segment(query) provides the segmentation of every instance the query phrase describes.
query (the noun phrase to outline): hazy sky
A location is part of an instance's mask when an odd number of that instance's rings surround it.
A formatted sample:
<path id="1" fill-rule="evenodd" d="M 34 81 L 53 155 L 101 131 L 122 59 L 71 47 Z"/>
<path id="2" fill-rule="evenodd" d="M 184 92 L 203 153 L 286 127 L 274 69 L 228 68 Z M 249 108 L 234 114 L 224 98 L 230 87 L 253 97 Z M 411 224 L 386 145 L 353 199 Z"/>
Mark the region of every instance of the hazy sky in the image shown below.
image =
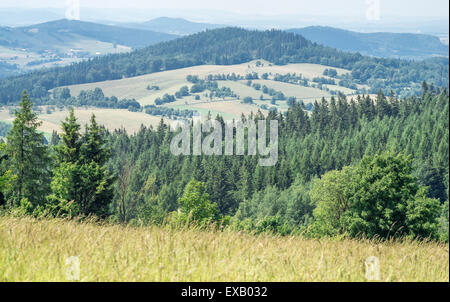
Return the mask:
<path id="1" fill-rule="evenodd" d="M 448 0 L 345 0 L 338 1 L 334 0 L 219 0 L 125 0 L 79 0 L 81 9 L 85 8 L 134 8 L 177 9 L 181 10 L 186 9 L 190 9 L 217 10 L 243 14 L 260 15 L 319 15 L 365 17 L 367 10 L 367 2 L 380 1 L 380 16 L 424 17 L 448 17 L 449 4 Z M 47 8 L 49 7 L 60 8 L 66 7 L 66 1 L 76 1 L 74 0 L 0 0 L 0 7 L 41 8 Z"/>

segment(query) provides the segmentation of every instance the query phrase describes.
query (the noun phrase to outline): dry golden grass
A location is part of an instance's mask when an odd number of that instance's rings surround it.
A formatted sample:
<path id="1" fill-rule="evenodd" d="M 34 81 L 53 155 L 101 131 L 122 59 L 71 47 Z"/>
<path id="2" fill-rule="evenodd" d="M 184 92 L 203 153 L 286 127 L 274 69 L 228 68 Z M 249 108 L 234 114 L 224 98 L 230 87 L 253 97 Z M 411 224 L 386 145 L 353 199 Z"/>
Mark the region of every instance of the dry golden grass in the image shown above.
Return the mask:
<path id="1" fill-rule="evenodd" d="M 203 79 L 209 75 L 224 74 L 235 74 L 243 76 L 249 73 L 256 73 L 260 75 L 267 73 L 271 75 L 293 73 L 310 79 L 323 76 L 323 72 L 328 66 L 313 64 L 289 64 L 281 66 L 274 65 L 264 60 L 259 60 L 262 64 L 257 66 L 257 59 L 247 63 L 232 65 L 203 65 L 160 72 L 122 79 L 68 86 L 73 96 L 78 96 L 81 90 L 91 90 L 100 87 L 106 96 L 115 96 L 119 98 L 135 98 L 142 106 L 154 104 L 155 99 L 166 94 L 174 95 L 182 86 L 193 86 L 185 79 L 189 75 L 196 75 Z M 330 98 L 330 93 L 316 88 L 306 87 L 267 80 L 260 80 L 254 82 L 265 84 L 270 88 L 280 90 L 287 96 L 294 96 L 306 102 L 313 102 L 323 97 Z M 262 92 L 246 85 L 246 81 L 218 81 L 220 87 L 228 87 L 242 99 L 249 96 L 259 101 Z M 181 107 L 192 110 L 198 109 L 203 114 L 204 106 L 213 107 L 217 105 L 201 105 L 199 109 L 195 105 L 209 100 L 203 93 L 199 93 L 200 101 L 195 101 L 195 95 L 187 96 L 173 103 L 165 104 L 164 107 Z M 255 112 L 259 109 L 255 105 L 253 110 L 236 102 L 233 107 L 232 114 L 227 106 L 218 109 L 210 108 L 215 113 L 223 114 L 225 118 L 239 118 L 242 113 L 247 114 L 250 110 Z M 335 68 L 339 75 L 349 73 L 349 70 Z M 147 90 L 148 85 L 159 86 L 159 90 Z M 339 87 L 339 89 L 349 94 L 354 92 L 349 89 Z M 270 95 L 264 94 L 264 99 L 271 99 Z M 215 102 L 222 99 L 214 99 Z"/>
<path id="2" fill-rule="evenodd" d="M 297 237 L 255 236 L 243 233 L 188 230 L 175 230 L 166 228 L 150 227 L 135 228 L 118 225 L 103 225 L 55 219 L 49 220 L 38 220 L 26 217 L 18 218 L 0 215 L 0 281 L 66 281 L 66 259 L 70 256 L 78 256 L 80 263 L 80 281 L 366 281 L 364 264 L 366 257 L 375 256 L 380 259 L 381 281 L 449 281 L 449 262 L 448 245 L 435 243 L 401 242 L 378 243 L 366 241 L 340 240 L 314 240 Z"/>
<path id="3" fill-rule="evenodd" d="M 95 114 L 98 123 L 105 126 L 108 129 L 112 131 L 116 129 L 125 128 L 129 134 L 137 132 L 140 128 L 142 124 L 147 127 L 152 126 L 157 126 L 161 120 L 161 116 L 154 116 L 141 112 L 131 112 L 125 109 L 111 109 L 89 108 L 74 108 L 74 113 L 80 124 L 84 127 L 84 125 L 89 123 L 92 114 Z M 69 114 L 68 110 L 61 111 L 57 110 L 49 114 L 44 113 L 39 114 L 39 118 L 42 122 L 42 124 L 39 128 L 40 131 L 51 134 L 53 130 L 61 133 L 61 123 Z M 12 122 L 15 116 L 10 116 L 8 110 L 0 110 L 0 121 L 7 121 Z M 165 118 L 163 119 L 168 123 L 170 123 L 171 119 Z"/>
<path id="4" fill-rule="evenodd" d="M 246 85 L 246 81 L 218 81 L 218 84 L 220 88 L 224 87 L 228 87 L 229 88 L 243 99 L 246 97 L 251 97 L 254 99 L 259 99 L 262 94 L 265 98 L 273 98 L 267 94 L 263 94 L 262 90 L 258 91 L 256 90 L 252 87 L 250 87 Z"/>
<path id="5" fill-rule="evenodd" d="M 260 108 L 254 105 L 244 104 L 237 100 L 233 101 L 223 101 L 207 102 L 189 105 L 189 109 L 190 108 L 194 110 L 202 109 L 213 112 L 217 112 L 225 116 L 228 115 L 233 116 L 234 118 L 238 118 L 242 115 L 240 114 L 249 115 L 253 112 L 255 114 L 260 110 L 263 114 L 267 115 L 267 110 L 260 109 Z"/>
<path id="6" fill-rule="evenodd" d="M 294 84 L 287 83 L 268 80 L 255 80 L 252 82 L 261 84 L 278 91 L 282 91 L 286 96 L 290 96 L 297 97 L 297 99 L 307 100 L 308 99 L 320 100 L 323 97 L 329 97 L 332 95 L 326 91 L 315 88 L 310 87 L 306 87 Z"/>
<path id="7" fill-rule="evenodd" d="M 134 133 L 138 131 L 142 124 L 147 127 L 151 126 L 157 126 L 161 120 L 161 116 L 154 116 L 141 112 L 131 112 L 125 109 L 110 109 L 88 108 L 90 109 L 82 108 L 75 108 L 74 111 L 76 117 L 81 125 L 88 124 L 92 114 L 95 114 L 98 123 L 105 126 L 107 129 L 111 130 L 123 128 L 127 130 L 128 133 Z M 51 114 L 42 114 L 38 117 L 44 122 L 40 130 L 45 132 L 52 133 L 53 130 L 60 132 L 61 121 L 63 121 L 69 114 L 69 110 L 56 111 Z"/>

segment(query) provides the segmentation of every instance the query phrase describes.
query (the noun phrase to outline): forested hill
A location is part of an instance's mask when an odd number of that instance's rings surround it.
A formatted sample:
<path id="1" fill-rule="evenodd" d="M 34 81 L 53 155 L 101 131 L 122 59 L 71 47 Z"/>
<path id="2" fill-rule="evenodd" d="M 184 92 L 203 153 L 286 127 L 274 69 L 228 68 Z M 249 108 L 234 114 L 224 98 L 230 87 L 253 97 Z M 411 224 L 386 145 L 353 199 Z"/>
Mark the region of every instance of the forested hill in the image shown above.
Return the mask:
<path id="1" fill-rule="evenodd" d="M 449 47 L 441 43 L 438 37 L 424 34 L 376 32 L 374 33 L 364 33 L 356 32 L 329 27 L 317 26 L 308 27 L 288 30 L 290 32 L 297 33 L 314 42 L 346 51 L 359 52 L 365 55 L 396 58 L 408 58 L 421 59 L 429 57 L 438 56 L 448 57 L 449 53 Z"/>
<path id="2" fill-rule="evenodd" d="M 38 104 L 46 101 L 48 90 L 60 86 L 119 79 L 165 70 L 171 70 L 191 66 L 207 64 L 218 64 L 222 65 L 243 63 L 255 59 L 264 59 L 275 64 L 300 63 L 315 63 L 352 70 L 350 79 L 356 83 L 369 84 L 373 91 L 380 89 L 389 90 L 393 89 L 397 94 L 419 90 L 423 80 L 440 87 L 448 87 L 448 59 L 433 59 L 417 62 L 394 59 L 383 59 L 366 57 L 356 53 L 348 53 L 313 43 L 298 35 L 277 30 L 263 31 L 251 31 L 238 28 L 225 28 L 210 30 L 170 41 L 164 42 L 125 54 L 118 54 L 99 57 L 65 67 L 37 71 L 28 74 L 0 80 L 0 104 L 17 103 L 24 88 Z"/>

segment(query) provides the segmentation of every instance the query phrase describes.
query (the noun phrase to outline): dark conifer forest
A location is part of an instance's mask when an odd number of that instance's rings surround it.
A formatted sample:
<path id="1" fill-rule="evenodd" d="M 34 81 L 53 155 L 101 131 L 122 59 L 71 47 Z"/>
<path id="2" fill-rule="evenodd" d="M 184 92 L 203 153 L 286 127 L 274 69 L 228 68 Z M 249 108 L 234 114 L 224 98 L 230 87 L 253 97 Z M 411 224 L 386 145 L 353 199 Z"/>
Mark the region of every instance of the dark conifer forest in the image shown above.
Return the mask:
<path id="1" fill-rule="evenodd" d="M 241 116 L 243 120 L 279 120 L 279 156 L 275 167 L 263 167 L 258 164 L 259 156 L 175 156 L 170 151 L 170 143 L 175 134 L 163 120 L 157 128 L 143 126 L 135 135 L 129 135 L 121 128 L 111 132 L 98 125 L 94 115 L 84 131 L 72 111 L 62 125 L 63 132 L 59 135 L 55 133 L 49 145 L 45 145 L 42 134 L 36 131 L 39 124 L 30 100 L 25 93 L 6 143 L 2 145 L 2 200 L 9 207 L 15 207 L 34 215 L 44 214 L 69 216 L 94 215 L 127 223 L 162 224 L 174 219 L 190 219 L 179 213 L 185 213 L 197 222 L 218 223 L 224 226 L 256 232 L 268 231 L 282 234 L 305 233 L 311 236 L 335 235 L 339 234 L 389 237 L 394 235 L 448 240 L 448 210 L 449 162 L 448 129 L 449 97 L 446 89 L 431 89 L 424 82 L 422 95 L 399 99 L 392 93 L 387 97 L 380 91 L 375 101 L 363 95 L 351 100 L 342 95 L 329 101 L 316 102 L 310 114 L 302 103 L 294 102 L 286 113 L 271 112 L 266 118 L 260 112 L 247 116 Z M 217 116 L 217 120 L 224 126 L 223 117 Z M 340 218 L 335 217 L 334 212 L 342 213 Z"/>

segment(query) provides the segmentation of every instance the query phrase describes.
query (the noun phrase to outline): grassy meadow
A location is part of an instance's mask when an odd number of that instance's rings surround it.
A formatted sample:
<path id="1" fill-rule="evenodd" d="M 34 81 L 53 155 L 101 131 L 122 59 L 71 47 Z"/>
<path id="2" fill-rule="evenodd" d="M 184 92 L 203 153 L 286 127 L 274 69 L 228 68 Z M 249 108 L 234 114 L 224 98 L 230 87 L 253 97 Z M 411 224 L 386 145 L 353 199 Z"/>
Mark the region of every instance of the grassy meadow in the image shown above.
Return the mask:
<path id="1" fill-rule="evenodd" d="M 142 106 L 153 105 L 156 98 L 161 98 L 166 94 L 173 95 L 184 86 L 191 88 L 193 84 L 186 80 L 187 75 L 195 75 L 202 79 L 210 75 L 224 74 L 226 75 L 234 73 L 243 76 L 250 73 L 256 73 L 261 77 L 265 72 L 271 77 L 277 74 L 297 73 L 310 80 L 315 77 L 323 77 L 323 72 L 328 66 L 316 64 L 290 64 L 279 66 L 264 60 L 254 60 L 246 63 L 233 65 L 203 65 L 177 69 L 117 80 L 67 86 L 70 90 L 72 96 L 78 96 L 81 90 L 92 90 L 98 87 L 102 89 L 103 93 L 108 97 L 115 96 L 120 99 L 136 99 Z M 209 110 L 213 116 L 219 114 L 226 118 L 239 118 L 242 113 L 247 115 L 261 110 L 263 114 L 267 114 L 267 110 L 263 110 L 257 105 L 265 105 L 269 107 L 274 107 L 281 111 L 285 111 L 288 107 L 286 101 L 279 101 L 275 104 L 270 104 L 271 96 L 248 86 L 246 80 L 232 81 L 222 81 L 217 81 L 219 88 L 229 88 L 240 98 L 213 98 L 212 100 L 203 93 L 197 93 L 178 99 L 174 102 L 162 105 L 162 107 L 195 110 L 206 116 Z M 293 96 L 307 103 L 313 102 L 322 98 L 328 99 L 332 98 L 330 92 L 316 88 L 284 83 L 271 80 L 254 80 L 254 82 L 282 92 L 288 97 Z M 355 91 L 344 87 L 329 85 L 331 89 L 339 90 L 348 95 L 353 95 Z M 246 97 L 252 97 L 255 104 L 248 105 L 241 102 Z M 339 75 L 348 74 L 349 70 L 334 68 Z M 160 90 L 148 90 L 146 86 L 158 86 Z M 148 120 L 132 117 L 137 121 L 148 124 Z M 105 119 L 105 124 L 109 122 L 115 125 L 119 123 L 110 119 Z M 261 94 L 265 100 L 260 101 Z M 195 101 L 196 96 L 201 98 Z M 135 125 L 130 128 L 136 129 Z"/>
<path id="2" fill-rule="evenodd" d="M 2 215 L 0 219 L 0 281 L 66 281 L 67 264 L 66 259 L 71 256 L 77 256 L 80 264 L 80 281 L 299 281 L 367 281 L 365 274 L 365 260 L 370 256 L 378 256 L 380 263 L 380 281 L 449 281 L 449 244 L 410 241 L 396 242 L 384 242 L 348 240 L 308 239 L 300 237 L 283 237 L 268 235 L 257 235 L 228 231 L 203 231 L 191 229 L 178 230 L 153 226 L 147 227 L 136 227 L 90 222 L 80 222 L 57 219 L 36 219 L 28 217 L 15 217 Z"/>
<path id="3" fill-rule="evenodd" d="M 160 122 L 162 116 L 154 116 L 140 112 L 131 112 L 125 109 L 115 109 L 95 108 L 75 107 L 74 111 L 79 123 L 84 126 L 84 125 L 89 123 L 92 114 L 95 114 L 97 121 L 111 131 L 122 128 L 126 129 L 128 133 L 132 134 L 138 131 L 142 125 L 156 127 Z M 51 137 L 53 130 L 61 133 L 61 123 L 69 114 L 69 110 L 66 109 L 61 111 L 59 110 L 54 111 L 50 114 L 46 113 L 45 107 L 41 107 L 44 108 L 38 117 L 42 124 L 38 129 Z M 9 109 L 5 109 L 0 111 L 0 121 L 10 122 L 12 123 L 14 116 L 9 114 Z M 165 118 L 164 119 L 168 124 L 171 119 Z"/>
<path id="4" fill-rule="evenodd" d="M 122 128 L 126 129 L 129 134 L 134 133 L 138 131 L 142 124 L 148 127 L 151 125 L 155 127 L 159 124 L 161 117 L 149 115 L 142 112 L 131 112 L 125 109 L 115 109 L 93 108 L 75 108 L 74 112 L 80 124 L 83 125 L 88 124 L 92 114 L 95 114 L 97 121 L 108 129 L 111 130 Z M 43 122 L 41 129 L 42 131 L 52 133 L 53 129 L 60 133 L 61 123 L 69 114 L 69 110 L 58 111 L 58 110 L 49 114 L 44 113 L 39 115 L 39 117 Z M 165 120 L 169 120 L 166 117 Z"/>
<path id="5" fill-rule="evenodd" d="M 265 73 L 271 75 L 292 73 L 301 74 L 306 78 L 323 77 L 323 73 L 327 66 L 316 64 L 289 64 L 281 66 L 274 65 L 266 60 L 254 60 L 250 62 L 236 65 L 203 65 L 160 72 L 134 77 L 115 80 L 68 86 L 73 96 L 77 96 L 81 90 L 92 90 L 97 87 L 101 88 L 106 97 L 115 96 L 119 98 L 134 98 L 142 105 L 153 105 L 156 98 L 167 94 L 174 95 L 182 86 L 190 86 L 194 85 L 186 80 L 187 75 L 195 75 L 202 79 L 209 75 L 226 74 L 235 74 L 244 76 L 249 73 L 257 73 L 260 77 Z M 187 96 L 173 103 L 162 105 L 166 107 L 182 106 L 186 109 L 196 110 L 199 104 L 209 102 L 208 108 L 212 113 L 229 114 L 234 118 L 240 117 L 241 113 L 246 114 L 250 111 L 257 112 L 259 106 L 251 105 L 251 110 L 239 101 L 235 103 L 228 103 L 226 107 L 234 107 L 225 109 L 222 103 L 223 99 L 214 99 L 212 103 L 209 98 L 204 96 L 204 92 Z M 327 99 L 331 98 L 331 93 L 315 88 L 278 82 L 271 80 L 255 80 L 254 82 L 283 92 L 287 97 L 294 96 L 306 103 L 313 102 L 323 97 Z M 271 96 L 246 85 L 247 80 L 234 81 L 222 81 L 218 80 L 219 88 L 228 87 L 242 99 L 249 96 L 256 100 L 262 95 L 266 100 L 271 100 Z M 339 90 L 349 95 L 354 94 L 354 90 L 342 87 L 330 85 L 330 88 Z M 285 101 L 277 102 L 276 109 L 285 110 Z M 339 75 L 348 74 L 349 70 L 335 68 Z M 158 86 L 160 90 L 148 90 L 147 85 Z M 195 100 L 196 95 L 200 96 L 200 100 Z M 226 98 L 228 101 L 237 99 Z M 269 107 L 273 107 L 268 101 Z M 262 64 L 257 64 L 258 61 Z"/>

